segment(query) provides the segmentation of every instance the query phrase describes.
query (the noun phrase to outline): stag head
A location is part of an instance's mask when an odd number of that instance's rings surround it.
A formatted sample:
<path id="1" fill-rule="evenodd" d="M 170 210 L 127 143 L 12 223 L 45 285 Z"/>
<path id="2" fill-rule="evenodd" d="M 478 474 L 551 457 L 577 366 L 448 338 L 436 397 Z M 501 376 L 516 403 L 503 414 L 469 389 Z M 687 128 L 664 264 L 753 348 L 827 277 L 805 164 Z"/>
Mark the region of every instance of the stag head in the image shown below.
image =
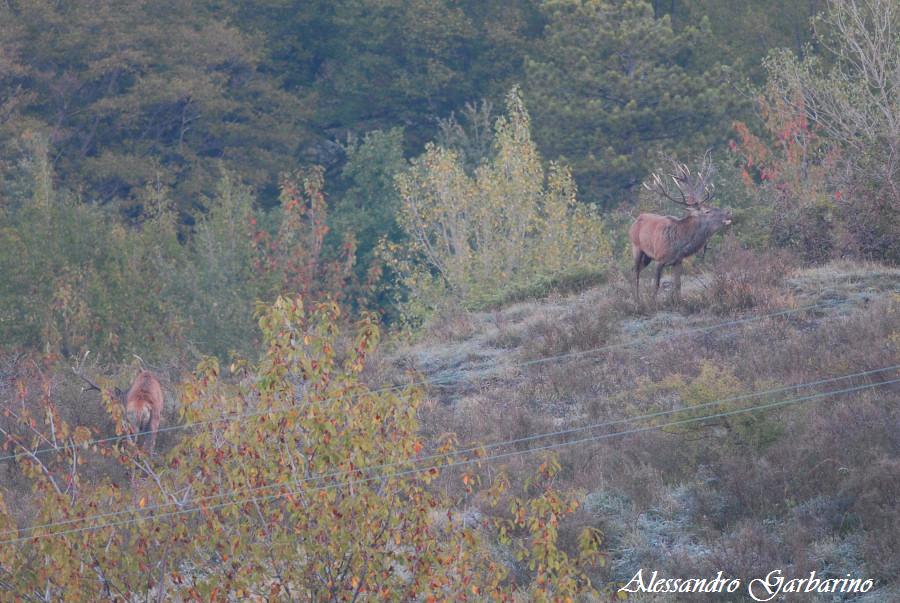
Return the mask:
<path id="1" fill-rule="evenodd" d="M 686 164 L 673 161 L 672 171 L 664 177 L 657 173 L 651 174 L 650 181 L 643 184 L 644 188 L 678 205 L 685 207 L 690 215 L 701 217 L 715 232 L 732 223 L 732 215 L 730 210 L 717 208 L 707 205 L 715 196 L 715 187 L 711 179 L 715 172 L 709 151 L 706 152 L 697 171 L 693 173 Z"/>

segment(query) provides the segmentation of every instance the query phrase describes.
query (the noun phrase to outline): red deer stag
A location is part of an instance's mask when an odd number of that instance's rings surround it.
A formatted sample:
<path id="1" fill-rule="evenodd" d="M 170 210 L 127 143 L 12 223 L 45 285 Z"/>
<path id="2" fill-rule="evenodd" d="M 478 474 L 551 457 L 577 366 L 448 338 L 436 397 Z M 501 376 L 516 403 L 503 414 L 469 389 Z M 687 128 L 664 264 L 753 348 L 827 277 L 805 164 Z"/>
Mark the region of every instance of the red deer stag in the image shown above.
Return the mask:
<path id="1" fill-rule="evenodd" d="M 149 450 L 150 456 L 154 454 L 158 429 L 164 405 L 164 401 L 161 386 L 157 378 L 149 371 L 141 370 L 134 380 L 125 398 L 126 417 L 132 430 L 132 434 L 142 433 L 150 435 Z"/>
<path id="2" fill-rule="evenodd" d="M 711 236 L 732 223 L 732 215 L 730 210 L 711 207 L 705 204 L 713 198 L 714 187 L 711 182 L 712 168 L 710 157 L 707 153 L 698 172 L 692 173 L 685 164 L 675 164 L 674 172 L 670 176 L 681 199 L 675 197 L 658 173 L 652 173 L 650 183 L 644 183 L 644 188 L 688 209 L 688 215 L 682 218 L 646 213 L 640 214 L 632 225 L 629 232 L 634 263 L 634 290 L 636 301 L 640 306 L 639 280 L 641 270 L 652 261 L 657 261 L 653 299 L 655 303 L 664 267 L 671 266 L 673 273 L 673 300 L 678 303 L 680 296 L 682 260 L 705 248 Z"/>
<path id="3" fill-rule="evenodd" d="M 154 454 L 158 429 L 164 406 L 164 398 L 159 380 L 150 372 L 142 368 L 133 381 L 127 393 L 118 388 L 114 388 L 114 398 L 124 403 L 129 435 L 136 440 L 139 435 L 149 436 L 149 445 L 148 449 L 150 456 Z M 88 384 L 82 391 L 94 390 L 103 392 L 101 388 L 85 376 L 81 370 L 73 367 L 73 372 Z"/>

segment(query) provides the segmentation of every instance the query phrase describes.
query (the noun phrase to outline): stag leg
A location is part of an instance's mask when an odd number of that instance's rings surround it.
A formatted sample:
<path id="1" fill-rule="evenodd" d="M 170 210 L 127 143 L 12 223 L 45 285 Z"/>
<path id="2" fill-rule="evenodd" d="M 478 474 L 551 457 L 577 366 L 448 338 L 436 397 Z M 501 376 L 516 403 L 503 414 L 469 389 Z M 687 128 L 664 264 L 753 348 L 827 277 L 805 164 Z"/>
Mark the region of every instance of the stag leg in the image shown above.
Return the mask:
<path id="1" fill-rule="evenodd" d="M 653 301 L 655 305 L 657 296 L 661 281 L 662 273 L 665 267 L 665 264 L 658 264 L 656 271 L 655 278 L 655 283 L 653 293 Z"/>
<path id="2" fill-rule="evenodd" d="M 160 415 L 156 412 L 152 412 L 150 421 L 149 422 L 150 437 L 149 448 L 149 454 L 151 457 L 154 455 L 157 436 L 160 420 Z"/>
<path id="3" fill-rule="evenodd" d="M 640 307 L 641 303 L 639 289 L 640 271 L 652 261 L 651 258 L 638 247 L 634 245 L 632 247 L 634 263 L 634 293 L 636 302 Z"/>
<path id="4" fill-rule="evenodd" d="M 644 267 L 643 260 L 644 253 L 637 247 L 632 246 L 634 265 L 634 279 L 633 283 L 634 287 L 634 293 L 636 302 L 640 307 L 639 282 L 641 269 Z"/>
<path id="5" fill-rule="evenodd" d="M 139 435 L 140 427 L 136 428 L 131 422 L 128 422 L 126 426 L 126 431 L 127 441 L 135 446 L 139 446 Z"/>
<path id="6" fill-rule="evenodd" d="M 680 261 L 672 265 L 673 281 L 673 286 L 672 299 L 676 304 L 680 302 L 681 276 L 682 276 L 683 266 L 681 261 Z"/>

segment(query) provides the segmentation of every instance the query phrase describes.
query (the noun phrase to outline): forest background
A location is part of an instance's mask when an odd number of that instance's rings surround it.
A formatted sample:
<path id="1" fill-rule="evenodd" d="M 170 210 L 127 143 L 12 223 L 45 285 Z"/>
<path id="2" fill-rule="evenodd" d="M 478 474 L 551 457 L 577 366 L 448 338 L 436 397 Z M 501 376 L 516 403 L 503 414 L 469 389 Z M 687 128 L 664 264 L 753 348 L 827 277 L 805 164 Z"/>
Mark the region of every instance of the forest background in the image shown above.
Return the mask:
<path id="1" fill-rule="evenodd" d="M 755 135 L 777 147 L 793 137 L 816 164 L 826 145 L 796 137 L 816 137 L 817 131 L 789 132 L 796 120 L 785 105 L 760 107 L 758 99 L 778 69 L 768 57 L 788 48 L 799 59 L 829 57 L 825 37 L 815 38 L 813 17 L 826 7 L 820 2 L 723 4 L 716 2 L 449 2 L 419 1 L 237 2 L 4 2 L 0 38 L 2 178 L 0 322 L 4 344 L 76 356 L 88 349 L 111 360 L 140 353 L 149 361 L 188 346 L 203 354 L 248 353 L 258 339 L 252 317 L 255 302 L 286 292 L 339 296 L 355 308 L 373 309 L 394 322 L 407 290 L 397 291 L 398 274 L 378 251 L 379 242 L 405 245 L 411 234 L 401 223 L 403 199 L 394 181 L 431 141 L 455 152 L 468 174 L 493 153 L 495 123 L 515 87 L 527 112 L 539 162 L 557 161 L 573 174 L 579 203 L 599 210 L 620 231 L 639 198 L 640 183 L 669 156 L 688 162 L 712 148 L 732 197 L 730 204 L 765 213 L 777 202 L 739 189 L 740 169 L 760 183 L 761 150 L 749 143 Z M 833 244 L 826 232 L 780 233 L 788 246 L 807 236 L 804 254 L 826 256 Z M 827 221 L 834 209 L 792 201 L 782 210 L 803 213 L 806 221 Z M 896 245 L 877 240 L 857 254 L 872 257 L 896 254 Z M 744 230 L 744 238 L 763 245 L 770 232 Z M 835 190 L 840 184 L 819 182 L 813 185 Z"/>

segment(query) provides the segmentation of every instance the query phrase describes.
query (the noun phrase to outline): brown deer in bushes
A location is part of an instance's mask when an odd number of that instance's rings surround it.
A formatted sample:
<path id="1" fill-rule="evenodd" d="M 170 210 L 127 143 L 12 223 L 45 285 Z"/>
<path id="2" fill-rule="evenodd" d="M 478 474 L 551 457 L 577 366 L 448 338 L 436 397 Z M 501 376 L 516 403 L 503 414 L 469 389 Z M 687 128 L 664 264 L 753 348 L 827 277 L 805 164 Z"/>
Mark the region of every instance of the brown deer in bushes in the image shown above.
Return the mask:
<path id="1" fill-rule="evenodd" d="M 634 292 L 637 303 L 641 304 L 639 287 L 640 271 L 652 261 L 657 261 L 653 299 L 655 303 L 664 267 L 671 266 L 673 274 L 673 299 L 677 302 L 680 297 L 682 266 L 683 259 L 705 249 L 711 236 L 732 223 L 731 211 L 706 205 L 714 196 L 714 187 L 711 181 L 712 163 L 707 152 L 698 171 L 693 174 L 685 164 L 675 164 L 673 172 L 668 175 L 674 184 L 674 192 L 658 173 L 651 174 L 650 183 L 644 183 L 645 188 L 672 202 L 687 208 L 688 215 L 682 218 L 646 213 L 640 214 L 632 225 L 629 232 L 634 263 Z"/>
<path id="2" fill-rule="evenodd" d="M 143 435 L 145 445 L 149 435 L 149 444 L 147 448 L 150 455 L 154 454 L 158 430 L 164 406 L 164 398 L 159 380 L 150 371 L 144 370 L 143 365 L 140 371 L 133 381 L 128 391 L 124 393 L 119 387 L 114 388 L 113 396 L 124 404 L 129 434 L 136 442 L 139 435 Z M 88 384 L 82 391 L 94 390 L 103 392 L 99 386 L 84 375 L 80 368 L 73 367 L 73 372 Z"/>
<path id="3" fill-rule="evenodd" d="M 126 417 L 133 435 L 141 433 L 149 436 L 149 452 L 151 456 L 154 454 L 158 429 L 164 405 L 163 393 L 158 379 L 149 371 L 141 370 L 134 380 L 125 398 Z"/>

